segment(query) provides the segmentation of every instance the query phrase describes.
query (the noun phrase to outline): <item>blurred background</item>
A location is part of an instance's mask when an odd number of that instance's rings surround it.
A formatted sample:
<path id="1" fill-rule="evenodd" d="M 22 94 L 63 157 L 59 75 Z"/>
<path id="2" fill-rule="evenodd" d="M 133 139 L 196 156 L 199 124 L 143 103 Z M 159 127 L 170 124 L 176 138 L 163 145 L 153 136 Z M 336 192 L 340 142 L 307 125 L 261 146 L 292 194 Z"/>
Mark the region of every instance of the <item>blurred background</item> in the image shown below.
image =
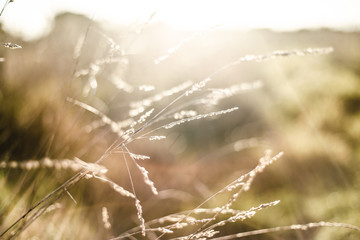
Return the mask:
<path id="1" fill-rule="evenodd" d="M 264 228 L 321 221 L 339 222 L 360 225 L 358 213 L 360 206 L 359 193 L 360 89 L 360 62 L 359 3 L 355 1 L 323 1 L 294 3 L 289 1 L 253 1 L 249 2 L 223 1 L 23 1 L 9 3 L 0 18 L 2 43 L 9 42 L 21 45 L 21 50 L 0 47 L 0 231 L 5 230 L 30 207 L 73 175 L 70 169 L 38 168 L 29 170 L 10 167 L 9 162 L 42 161 L 45 157 L 54 160 L 79 158 L 87 162 L 95 162 L 117 137 L 105 126 L 92 129 L 99 117 L 67 101 L 68 97 L 79 100 L 99 110 L 115 121 L 121 121 L 133 116 L 129 104 L 150 98 L 189 81 L 198 82 L 225 66 L 248 54 L 265 55 L 278 50 L 288 51 L 320 47 L 333 47 L 334 51 L 327 55 L 294 56 L 261 62 L 248 62 L 235 65 L 215 75 L 206 89 L 227 88 L 237 84 L 262 83 L 262 87 L 247 90 L 213 105 L 191 106 L 187 109 L 203 113 L 236 107 L 240 110 L 223 116 L 191 122 L 157 133 L 168 138 L 158 141 L 137 140 L 127 146 L 135 153 L 147 155 L 152 158 L 140 163 L 146 168 L 159 191 L 159 196 L 153 196 L 136 169 L 132 168 L 136 192 L 143 205 L 144 219 L 149 220 L 193 208 L 235 179 L 254 168 L 266 149 L 272 149 L 274 154 L 283 151 L 285 155 L 256 178 L 249 192 L 244 193 L 234 205 L 235 209 L 245 210 L 262 203 L 280 200 L 280 205 L 259 212 L 251 220 L 229 224 L 222 229 L 221 235 Z M 94 180 L 83 180 L 69 191 L 77 203 L 67 196 L 60 199 L 53 212 L 44 214 L 24 232 L 20 239 L 106 239 L 139 225 L 133 200 L 122 197 L 105 184 Z M 294 231 L 258 236 L 249 239 L 359 239 L 359 233 L 350 230 L 321 228 L 304 232 Z M 126 189 L 131 190 L 130 180 L 121 154 L 114 154 L 104 163 L 110 170 L 107 176 Z M 101 207 L 108 207 L 112 226 L 110 230 L 104 228 L 101 218 Z M 179 95 L 174 94 L 154 103 L 155 112 L 159 111 Z M 206 207 L 220 207 L 230 196 L 225 194 L 207 203 Z"/>

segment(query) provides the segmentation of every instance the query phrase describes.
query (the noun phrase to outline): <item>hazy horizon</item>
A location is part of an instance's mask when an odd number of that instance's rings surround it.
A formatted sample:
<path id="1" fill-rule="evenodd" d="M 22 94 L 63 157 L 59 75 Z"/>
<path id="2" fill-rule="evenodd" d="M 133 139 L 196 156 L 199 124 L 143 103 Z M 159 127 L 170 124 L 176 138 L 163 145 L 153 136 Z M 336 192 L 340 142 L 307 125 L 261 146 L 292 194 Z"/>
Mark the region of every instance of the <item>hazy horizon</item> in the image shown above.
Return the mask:
<path id="1" fill-rule="evenodd" d="M 310 29 L 329 28 L 337 30 L 359 30 L 360 16 L 357 12 L 360 6 L 360 2 L 352 0 L 340 1 L 318 1 L 314 2 L 304 1 L 295 3 L 281 0 L 272 1 L 271 3 L 264 1 L 241 2 L 232 0 L 222 1 L 180 1 L 176 0 L 170 1 L 150 1 L 138 0 L 129 2 L 117 0 L 115 6 L 113 1 L 106 0 L 101 2 L 80 0 L 74 2 L 67 0 L 63 1 L 57 0 L 51 1 L 35 0 L 33 1 L 16 1 L 8 5 L 0 18 L 0 22 L 4 30 L 27 40 L 36 39 L 49 32 L 52 26 L 54 17 L 61 12 L 70 12 L 84 15 L 96 21 L 108 23 L 125 25 L 150 21 L 153 23 L 162 22 L 180 29 L 194 31 L 199 31 L 220 25 L 219 28 L 248 30 L 253 29 L 268 29 L 278 31 L 294 31 L 304 29 Z M 5 1 L 0 1 L 2 7 Z"/>

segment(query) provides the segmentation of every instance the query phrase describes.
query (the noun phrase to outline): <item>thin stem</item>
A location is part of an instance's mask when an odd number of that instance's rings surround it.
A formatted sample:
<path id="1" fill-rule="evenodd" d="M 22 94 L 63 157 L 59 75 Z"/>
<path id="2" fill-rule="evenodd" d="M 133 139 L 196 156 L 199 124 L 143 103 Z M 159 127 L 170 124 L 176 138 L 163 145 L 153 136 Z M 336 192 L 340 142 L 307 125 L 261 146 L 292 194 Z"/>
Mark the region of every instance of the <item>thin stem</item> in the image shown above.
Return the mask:
<path id="1" fill-rule="evenodd" d="M 270 228 L 251 231 L 220 237 L 216 238 L 213 238 L 213 240 L 225 240 L 239 238 L 257 235 L 270 233 L 284 231 L 293 230 L 297 230 L 306 231 L 312 228 L 327 227 L 337 227 L 350 229 L 355 230 L 360 232 L 360 227 L 355 226 L 350 224 L 341 223 L 333 222 L 315 222 L 317 223 L 300 224 Z"/>

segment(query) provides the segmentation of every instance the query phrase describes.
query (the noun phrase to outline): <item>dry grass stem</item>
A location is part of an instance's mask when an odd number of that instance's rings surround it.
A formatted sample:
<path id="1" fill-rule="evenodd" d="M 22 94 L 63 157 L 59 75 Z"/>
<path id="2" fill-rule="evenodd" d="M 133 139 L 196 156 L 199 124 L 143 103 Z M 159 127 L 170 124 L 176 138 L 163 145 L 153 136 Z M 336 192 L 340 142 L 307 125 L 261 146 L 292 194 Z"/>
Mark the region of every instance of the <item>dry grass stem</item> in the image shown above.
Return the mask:
<path id="1" fill-rule="evenodd" d="M 238 64 L 242 62 L 253 62 L 253 61 L 257 62 L 261 62 L 277 58 L 284 57 L 295 56 L 316 55 L 322 55 L 331 53 L 334 49 L 331 47 L 327 47 L 323 48 L 309 48 L 301 50 L 283 51 L 275 51 L 269 54 L 265 55 L 247 55 L 238 59 L 238 60 L 233 63 L 234 64 Z"/>
<path id="2" fill-rule="evenodd" d="M 122 187 L 117 184 L 106 177 L 104 176 L 98 176 L 94 174 L 92 175 L 87 175 L 91 178 L 92 177 L 101 181 L 105 183 L 108 183 L 113 190 L 117 192 L 121 195 L 125 197 L 129 197 L 135 199 L 136 199 L 136 196 L 132 193 L 126 190 Z"/>
<path id="3" fill-rule="evenodd" d="M 191 86 L 192 82 L 188 81 L 183 83 L 168 90 L 166 90 L 151 97 L 143 99 L 144 100 L 133 102 L 131 102 L 129 106 L 130 106 L 129 117 L 134 117 L 145 111 L 145 108 L 151 106 L 155 103 L 160 101 L 167 97 L 171 96 L 182 91 L 190 86 Z"/>
<path id="4" fill-rule="evenodd" d="M 195 116 L 186 118 L 176 121 L 170 123 L 163 126 L 163 128 L 168 129 L 172 128 L 178 125 L 188 122 L 205 118 L 210 117 L 226 114 L 234 111 L 238 110 L 238 107 L 233 107 L 235 108 L 231 108 L 224 110 L 213 112 L 208 113 L 204 114 L 200 114 Z"/>
<path id="5" fill-rule="evenodd" d="M 6 48 L 14 50 L 15 49 L 20 49 L 23 47 L 17 44 L 8 42 L 4 42 L 4 43 L 1 44 Z"/>
<path id="6" fill-rule="evenodd" d="M 111 228 L 111 224 L 109 220 L 110 216 L 109 218 L 109 215 L 108 211 L 106 207 L 102 207 L 102 218 L 103 224 L 105 229 L 109 230 Z"/>
<path id="7" fill-rule="evenodd" d="M 221 89 L 208 89 L 212 92 L 206 96 L 202 101 L 203 104 L 213 105 L 217 105 L 218 104 L 220 100 L 233 96 L 240 93 L 256 89 L 261 88 L 263 85 L 262 81 L 258 80 L 258 81 L 247 83 L 243 83 L 231 86 L 232 87 Z"/>
<path id="8" fill-rule="evenodd" d="M 348 224 L 343 223 L 329 222 L 325 222 L 321 221 L 323 222 L 319 222 L 304 224 L 297 224 L 293 225 L 276 227 L 272 228 L 263 229 L 246 232 L 225 236 L 217 238 L 214 238 L 214 240 L 222 240 L 235 239 L 244 237 L 257 235 L 270 233 L 283 231 L 296 230 L 307 231 L 312 228 L 329 227 L 341 228 L 345 228 L 353 230 L 358 231 L 360 232 L 360 228 L 356 226 Z"/>
<path id="9" fill-rule="evenodd" d="M 150 141 L 161 140 L 166 138 L 166 136 L 165 136 L 151 136 L 148 138 Z"/>
<path id="10" fill-rule="evenodd" d="M 65 170 L 69 169 L 73 171 L 79 171 L 83 169 L 86 169 L 90 171 L 103 174 L 107 172 L 107 169 L 103 166 L 96 164 L 91 163 L 87 163 L 75 157 L 74 160 L 68 159 L 64 159 L 60 160 L 56 159 L 44 158 L 40 160 L 28 160 L 20 162 L 16 161 L 9 161 L 0 163 L 0 169 L 11 168 L 18 168 L 27 170 L 31 170 L 41 168 L 53 168 L 57 170 Z"/>
<path id="11" fill-rule="evenodd" d="M 135 204 L 137 211 L 137 216 L 140 222 L 141 232 L 144 237 L 146 234 L 145 220 L 144 219 L 142 216 L 142 207 L 139 200 L 137 199 L 135 200 Z"/>
<path id="12" fill-rule="evenodd" d="M 154 90 L 156 88 L 154 86 L 150 85 L 140 85 L 138 88 L 140 91 L 149 92 Z"/>

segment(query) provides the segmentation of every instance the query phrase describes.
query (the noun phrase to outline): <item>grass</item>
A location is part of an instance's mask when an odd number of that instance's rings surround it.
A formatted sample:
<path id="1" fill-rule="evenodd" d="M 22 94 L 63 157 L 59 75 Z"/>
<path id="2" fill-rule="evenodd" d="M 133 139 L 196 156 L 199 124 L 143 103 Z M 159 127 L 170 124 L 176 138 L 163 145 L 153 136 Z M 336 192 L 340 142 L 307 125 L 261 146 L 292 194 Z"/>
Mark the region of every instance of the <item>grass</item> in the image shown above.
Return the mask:
<path id="1" fill-rule="evenodd" d="M 208 156 L 200 150 L 206 145 L 205 151 L 212 151 L 214 141 L 225 142 L 238 131 L 242 122 L 235 117 L 237 112 L 246 112 L 246 108 L 230 100 L 239 95 L 245 95 L 244 101 L 252 101 L 257 91 L 273 91 L 277 98 L 295 97 L 297 101 L 284 103 L 285 113 L 294 118 L 300 114 L 316 133 L 320 142 L 323 138 L 318 124 L 309 109 L 289 83 L 270 88 L 271 83 L 258 80 L 227 85 L 228 73 L 243 65 L 255 63 L 258 69 L 264 63 L 275 62 L 265 66 L 270 68 L 282 61 L 290 65 L 322 57 L 332 52 L 332 48 L 306 48 L 302 50 L 276 51 L 258 54 L 244 54 L 216 66 L 206 68 L 196 75 L 196 81 L 188 81 L 183 74 L 172 78 L 181 78 L 179 84 L 163 90 L 155 90 L 156 76 L 151 78 L 141 71 L 136 72 L 132 78 L 128 76 L 138 61 L 121 44 L 99 29 L 88 33 L 78 46 L 75 61 L 70 64 L 76 70 L 58 74 L 61 62 L 49 74 L 48 88 L 41 86 L 36 78 L 27 86 L 2 80 L 9 87 L 2 89 L 2 112 L 21 134 L 28 134 L 25 142 L 2 134 L 7 149 L 2 154 L 2 195 L 11 197 L 2 198 L 1 238 L 8 239 L 37 237 L 56 239 L 72 238 L 93 239 L 171 239 L 230 239 L 282 231 L 297 230 L 308 232 L 309 236 L 316 236 L 310 230 L 314 228 L 349 228 L 358 235 L 359 227 L 336 221 L 308 221 L 304 216 L 302 224 L 279 226 L 280 220 L 271 223 L 271 229 L 265 226 L 266 218 L 273 219 L 270 215 L 257 223 L 251 221 L 256 216 L 281 206 L 283 196 L 292 197 L 295 188 L 290 186 L 278 199 L 268 192 L 279 193 L 279 189 L 266 190 L 267 183 L 279 181 L 284 185 L 299 184 L 302 180 L 290 182 L 292 172 L 309 176 L 304 165 L 299 164 L 288 172 L 285 165 L 274 165 L 276 176 L 266 174 L 265 170 L 282 156 L 282 151 L 273 153 L 267 150 L 257 163 L 249 161 L 238 169 L 235 158 L 252 159 L 270 144 L 262 137 L 233 141 Z M 165 54 L 152 58 L 151 66 L 165 72 L 183 50 L 186 54 L 189 39 L 196 42 L 196 37 L 192 36 L 168 49 Z M 294 132 L 286 127 L 291 123 L 282 121 L 283 114 L 269 116 L 278 118 L 275 127 L 282 128 L 277 132 L 286 131 L 288 139 L 301 136 L 302 131 Z M 344 171 L 339 166 L 329 167 L 327 161 L 319 162 L 315 174 L 329 168 L 326 173 Z M 175 158 L 171 151 L 180 153 L 176 160 L 187 166 L 176 164 L 167 165 L 168 158 Z M 91 59 L 81 59 L 94 46 L 90 43 L 95 42 L 98 47 Z M 213 141 L 196 141 L 197 134 L 200 130 Z M 5 60 L 17 54 L 26 54 L 26 47 L 8 53 Z M 216 130 L 218 125 L 229 125 L 223 137 Z M 312 137 L 304 135 L 304 146 L 297 142 L 297 147 L 305 148 Z M 142 83 L 137 83 L 137 74 L 149 77 Z M 254 197 L 249 194 L 255 185 L 261 185 L 254 192 Z M 250 118 L 246 123 L 254 124 L 250 114 L 243 114 Z M 67 74 L 71 74 L 71 81 L 63 81 Z M 306 185 L 314 191 L 324 188 Z M 17 93 L 15 104 L 11 98 L 13 92 Z M 207 181 L 197 181 L 199 173 Z M 286 88 L 281 97 L 277 93 L 282 88 Z M 341 178 L 341 174 L 330 174 L 329 178 L 336 176 Z M 39 140 L 33 145 L 27 145 L 35 139 Z M 277 149 L 285 145 L 280 140 Z M 190 151 L 185 151 L 186 141 Z M 274 210 L 283 214 L 284 209 Z M 175 174 L 179 178 L 172 183 Z M 260 149 L 252 152 L 247 148 Z M 191 157 L 199 160 L 192 163 Z M 255 226 L 246 226 L 246 221 Z M 305 57 L 294 62 L 294 58 Z M 229 76 L 236 79 L 236 73 Z M 43 89 L 53 89 L 49 93 Z M 297 149 L 290 151 L 291 156 Z M 267 101 L 262 98 L 257 101 Z"/>

